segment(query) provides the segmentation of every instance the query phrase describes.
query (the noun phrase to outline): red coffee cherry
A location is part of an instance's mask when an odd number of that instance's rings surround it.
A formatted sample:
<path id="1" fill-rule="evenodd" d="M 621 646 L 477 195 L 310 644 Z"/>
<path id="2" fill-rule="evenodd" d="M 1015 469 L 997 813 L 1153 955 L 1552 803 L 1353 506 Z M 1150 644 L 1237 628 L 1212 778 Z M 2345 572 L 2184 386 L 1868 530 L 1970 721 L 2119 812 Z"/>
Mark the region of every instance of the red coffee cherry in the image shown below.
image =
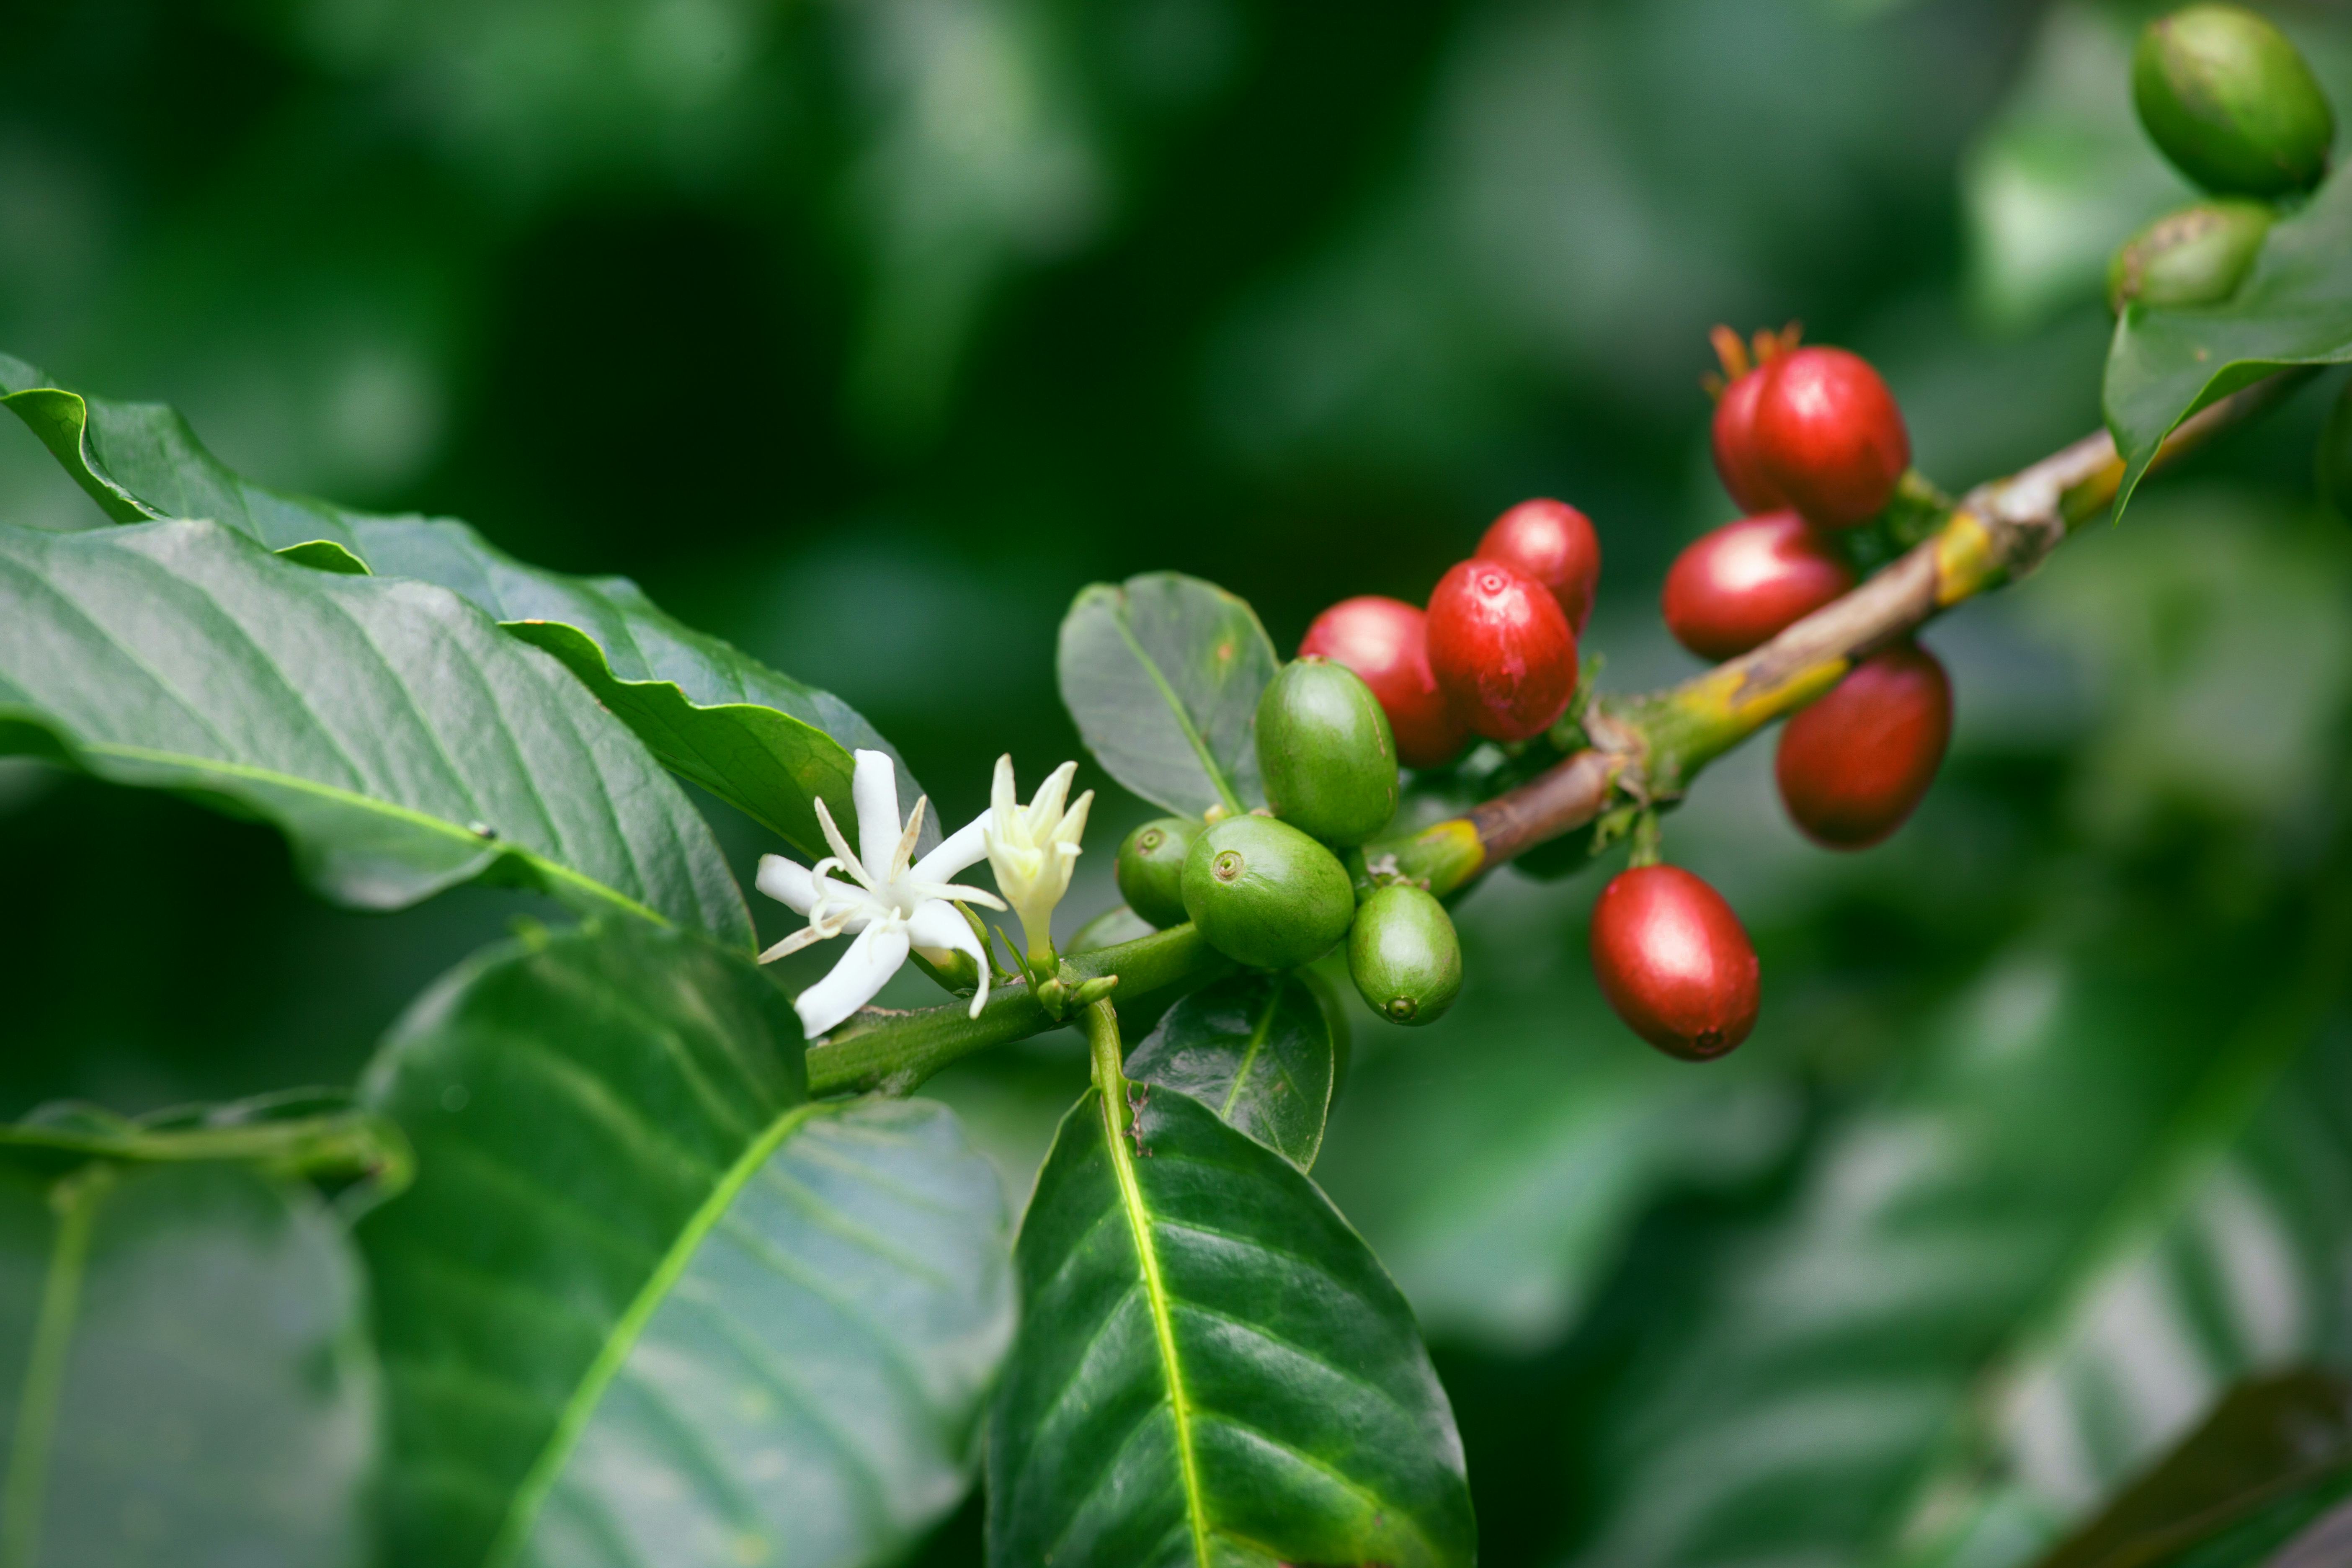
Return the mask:
<path id="1" fill-rule="evenodd" d="M 1692 652 L 1711 660 L 1730 658 L 1761 645 L 1786 627 L 1853 588 L 1855 574 L 1830 545 L 1794 512 L 1780 511 L 1743 519 L 1713 531 L 1687 547 L 1669 569 L 1662 596 L 1663 617 L 1673 637 Z"/>
<path id="2" fill-rule="evenodd" d="M 1764 367 L 1752 416 L 1753 453 L 1764 478 L 1814 525 L 1840 529 L 1866 521 L 1885 508 L 1910 460 L 1910 445 L 1899 407 L 1877 373 L 1859 356 L 1834 348 L 1805 347 L 1776 358 Z"/>
<path id="3" fill-rule="evenodd" d="M 1482 537 L 1475 556 L 1513 565 L 1550 590 L 1576 636 L 1580 637 L 1590 617 L 1601 566 L 1601 552 L 1597 536 L 1588 518 L 1580 510 L 1555 500 L 1540 499 L 1521 502 L 1502 513 Z"/>
<path id="4" fill-rule="evenodd" d="M 1908 818 L 1931 784 L 1947 749 L 1952 721 L 1952 692 L 1948 674 L 1931 653 L 1906 642 L 1882 650 L 1848 673 L 1836 687 L 1787 721 L 1780 740 L 1775 766 L 1780 793 L 1790 816 L 1808 837 L 1830 849 L 1859 849 L 1880 842 Z"/>
<path id="5" fill-rule="evenodd" d="M 1764 372 L 1761 368 L 1738 375 L 1729 383 L 1717 403 L 1712 424 L 1712 446 L 1715 466 L 1726 490 L 1744 511 L 1754 513 L 1785 509 L 1790 503 L 1765 474 L 1754 450 L 1753 421 L 1758 395 L 1763 386 Z"/>
<path id="6" fill-rule="evenodd" d="M 1469 727 L 1452 710 L 1431 670 L 1425 637 L 1425 616 L 1422 609 L 1393 598 L 1367 595 L 1346 599 L 1322 612 L 1310 626 L 1298 648 L 1299 657 L 1322 657 L 1347 667 L 1366 682 L 1390 721 L 1400 763 L 1413 768 L 1439 767 L 1459 754 L 1469 740 Z"/>
<path id="7" fill-rule="evenodd" d="M 1455 564 L 1441 580 L 1428 603 L 1427 633 L 1429 661 L 1439 685 L 1473 732 L 1498 742 L 1524 740 L 1541 732 L 1564 713 L 1576 686 L 1578 661 L 1575 637 L 1558 602 L 1541 583 L 1505 563 L 1475 559 Z"/>
<path id="8" fill-rule="evenodd" d="M 1699 1062 L 1725 1055 L 1748 1037 L 1758 1016 L 1760 997 L 1759 963 L 1749 938 L 1726 900 L 1703 879 L 1676 867 L 1654 865 L 1627 869 L 1610 881 L 1593 906 L 1590 937 L 1594 970 L 1604 995 L 1622 1020 L 1645 1040 L 1671 1056 Z"/>

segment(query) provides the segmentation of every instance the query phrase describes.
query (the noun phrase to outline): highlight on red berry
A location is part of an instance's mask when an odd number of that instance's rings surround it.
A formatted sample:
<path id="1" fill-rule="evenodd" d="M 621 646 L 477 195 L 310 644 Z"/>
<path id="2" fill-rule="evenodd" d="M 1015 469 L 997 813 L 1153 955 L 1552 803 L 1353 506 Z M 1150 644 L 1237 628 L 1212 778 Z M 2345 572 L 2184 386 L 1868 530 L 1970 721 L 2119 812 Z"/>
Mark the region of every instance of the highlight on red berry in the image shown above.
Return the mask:
<path id="1" fill-rule="evenodd" d="M 1426 627 L 1430 667 L 1455 711 L 1475 734 L 1498 742 L 1524 741 L 1544 731 L 1564 713 L 1575 690 L 1579 660 L 1574 635 L 1556 599 L 1543 584 L 1502 562 L 1475 559 L 1458 563 L 1441 579 L 1429 602 Z"/>
<path id="2" fill-rule="evenodd" d="M 1763 384 L 1762 367 L 1796 346 L 1799 330 L 1793 323 L 1779 334 L 1761 331 L 1755 335 L 1753 352 L 1728 327 L 1717 325 L 1710 335 L 1722 367 L 1724 384 L 1718 395 L 1711 426 L 1712 452 L 1717 473 L 1726 489 L 1745 512 L 1754 513 L 1786 509 L 1790 501 L 1765 474 L 1754 450 L 1753 421 L 1757 396 Z"/>
<path id="3" fill-rule="evenodd" d="M 1862 849 L 1884 840 L 1906 821 L 1929 789 L 1948 745 L 1953 710 L 1951 684 L 1942 664 L 1926 649 L 1907 641 L 1881 650 L 1849 672 L 1834 689 L 1787 721 L 1776 756 L 1776 780 L 1788 814 L 1809 837 L 1827 848 Z"/>
<path id="4" fill-rule="evenodd" d="M 1548 587 L 1559 605 L 1573 633 L 1580 637 L 1590 617 L 1601 563 L 1599 541 L 1590 520 L 1580 510 L 1553 499 L 1536 499 L 1518 503 L 1502 513 L 1481 538 L 1475 556 L 1512 565 Z"/>
<path id="5" fill-rule="evenodd" d="M 1352 670 L 1370 688 L 1389 720 L 1401 763 L 1412 768 L 1433 768 L 1453 761 L 1469 742 L 1469 726 L 1452 708 L 1430 668 L 1423 609 L 1397 599 L 1366 595 L 1344 600 L 1323 611 L 1310 625 L 1299 646 L 1298 656 L 1326 658 Z"/>
<path id="6" fill-rule="evenodd" d="M 1843 350 L 1810 345 L 1777 357 L 1763 368 L 1752 416 L 1752 452 L 1764 478 L 1812 524 L 1828 528 L 1853 527 L 1871 520 L 1887 506 L 1911 458 L 1907 430 L 1892 392 L 1867 362 Z"/>
<path id="7" fill-rule="evenodd" d="M 1746 518 L 1713 531 L 1685 549 L 1669 570 L 1662 595 L 1663 619 L 1676 640 L 1696 655 L 1711 659 L 1729 658 L 1761 645 L 1783 629 L 1854 587 L 1853 568 L 1798 514 L 1785 510 Z"/>
<path id="8" fill-rule="evenodd" d="M 1760 1005 L 1760 971 L 1754 947 L 1730 905 L 1705 880 L 1679 867 L 1651 865 L 1626 869 L 1607 884 L 1593 907 L 1589 938 L 1595 975 L 1611 1006 L 1633 1030 L 1665 1054 L 1701 1062 L 1725 1055 L 1748 1037 Z"/>

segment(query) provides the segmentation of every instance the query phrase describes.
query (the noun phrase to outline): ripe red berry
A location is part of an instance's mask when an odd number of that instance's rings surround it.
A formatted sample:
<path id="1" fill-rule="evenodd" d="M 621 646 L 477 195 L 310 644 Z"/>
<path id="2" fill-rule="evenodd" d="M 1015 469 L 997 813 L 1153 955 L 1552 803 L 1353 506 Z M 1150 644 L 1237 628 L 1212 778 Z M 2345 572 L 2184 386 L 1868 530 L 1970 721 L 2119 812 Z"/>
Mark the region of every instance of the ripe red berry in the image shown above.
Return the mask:
<path id="1" fill-rule="evenodd" d="M 1687 1060 L 1706 1060 L 1726 1054 L 1747 1038 L 1759 1015 L 1760 984 L 1759 962 L 1750 941 L 1728 903 L 1703 879 L 1676 867 L 1654 865 L 1628 869 L 1610 881 L 1593 906 L 1590 936 L 1595 974 L 1610 1005 L 1635 1033 L 1667 1054 Z"/>
<path id="2" fill-rule="evenodd" d="M 1415 769 L 1441 766 L 1460 753 L 1470 737 L 1467 724 L 1453 711 L 1430 668 L 1423 609 L 1392 598 L 1367 595 L 1349 598 L 1325 610 L 1310 626 L 1298 648 L 1299 657 L 1322 657 L 1347 667 L 1366 682 L 1390 721 L 1400 763 Z"/>
<path id="3" fill-rule="evenodd" d="M 1880 842 L 1906 820 L 1929 788 L 1946 751 L 1953 714 L 1949 678 L 1937 659 L 1916 645 L 1906 643 L 1885 648 L 1848 673 L 1834 689 L 1787 721 L 1779 742 L 1775 771 L 1782 801 L 1793 820 L 1811 838 L 1829 848 L 1857 849 Z"/>
<path id="4" fill-rule="evenodd" d="M 1728 384 L 1717 404 L 1712 422 L 1712 445 L 1715 466 L 1725 489 L 1744 511 L 1754 513 L 1785 509 L 1790 501 L 1765 475 L 1754 451 L 1753 422 L 1758 395 L 1763 386 L 1764 370 L 1759 367 L 1738 376 Z"/>
<path id="5" fill-rule="evenodd" d="M 1601 549 L 1591 523 L 1580 510 L 1555 500 L 1540 499 L 1522 502 L 1504 511 L 1484 534 L 1475 553 L 1478 558 L 1507 563 L 1542 584 L 1553 594 L 1573 633 L 1580 637 L 1590 616 L 1601 566 Z"/>
<path id="6" fill-rule="evenodd" d="M 1671 634 L 1690 651 L 1712 660 L 1729 658 L 1761 645 L 1787 626 L 1850 590 L 1856 581 L 1852 568 L 1794 512 L 1780 511 L 1743 519 L 1713 531 L 1687 547 L 1669 569 L 1662 596 L 1663 616 Z"/>
<path id="7" fill-rule="evenodd" d="M 1804 347 L 1776 358 L 1764 367 L 1753 413 L 1751 449 L 1763 477 L 1817 527 L 1853 527 L 1873 518 L 1889 503 L 1911 457 L 1908 437 L 1899 407 L 1879 374 L 1862 358 L 1835 348 Z"/>
<path id="8" fill-rule="evenodd" d="M 1475 559 L 1458 563 L 1441 579 L 1428 604 L 1427 630 L 1429 662 L 1439 685 L 1473 732 L 1498 742 L 1522 741 L 1543 731 L 1565 711 L 1576 686 L 1578 661 L 1574 635 L 1558 602 L 1541 583 L 1505 563 Z"/>

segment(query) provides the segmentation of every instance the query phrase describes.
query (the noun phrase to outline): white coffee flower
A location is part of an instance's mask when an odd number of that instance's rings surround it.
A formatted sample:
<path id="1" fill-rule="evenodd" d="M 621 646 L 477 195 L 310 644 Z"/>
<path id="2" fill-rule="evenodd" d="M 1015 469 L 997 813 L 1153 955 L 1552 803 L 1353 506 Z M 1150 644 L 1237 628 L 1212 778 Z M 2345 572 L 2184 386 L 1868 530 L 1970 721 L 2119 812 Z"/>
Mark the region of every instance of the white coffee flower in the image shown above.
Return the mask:
<path id="1" fill-rule="evenodd" d="M 756 886 L 807 918 L 808 925 L 760 955 L 763 963 L 838 934 L 856 938 L 828 975 L 801 993 L 794 1003 L 806 1036 L 814 1040 L 866 1005 L 915 949 L 938 963 L 961 951 L 976 960 L 980 984 L 969 1013 L 976 1019 L 989 993 L 990 966 L 986 951 L 957 900 L 1003 910 L 1005 904 L 991 893 L 948 880 L 984 858 L 987 816 L 976 819 L 910 864 L 929 800 L 919 799 L 901 828 L 893 763 L 883 752 L 856 751 L 852 795 L 857 816 L 860 853 L 853 853 L 821 798 L 814 805 L 832 855 L 808 868 L 775 854 L 761 857 Z M 846 871 L 852 881 L 836 880 L 835 870 Z"/>
<path id="2" fill-rule="evenodd" d="M 1066 762 L 1051 773 L 1026 808 L 1016 803 L 1013 761 L 1008 753 L 996 763 L 990 810 L 984 816 L 986 853 L 999 888 L 1021 921 L 1033 961 L 1051 952 L 1051 914 L 1066 891 L 1094 795 L 1089 790 L 1065 810 L 1065 801 L 1077 764 Z"/>

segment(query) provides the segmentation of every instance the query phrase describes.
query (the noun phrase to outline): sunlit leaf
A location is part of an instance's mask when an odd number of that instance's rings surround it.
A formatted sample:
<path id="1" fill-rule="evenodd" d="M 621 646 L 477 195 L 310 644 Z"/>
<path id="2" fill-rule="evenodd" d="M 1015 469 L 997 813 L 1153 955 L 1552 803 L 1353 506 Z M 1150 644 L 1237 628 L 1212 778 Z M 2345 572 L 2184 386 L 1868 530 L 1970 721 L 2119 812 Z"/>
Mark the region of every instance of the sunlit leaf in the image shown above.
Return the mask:
<path id="1" fill-rule="evenodd" d="M 1312 976 L 1295 971 L 1286 974 L 1244 974 L 1214 984 L 1180 1001 L 1131 1052 L 1125 1069 L 1131 1079 L 1174 1089 L 1213 1108 L 1221 1118 L 1306 1170 L 1314 1164 L 1346 1053 L 1346 1020 Z"/>
<path id="2" fill-rule="evenodd" d="M 811 802 L 823 797 L 841 822 L 855 820 L 849 793 L 853 749 L 895 750 L 851 707 L 667 616 L 625 577 L 583 578 L 541 570 L 512 559 L 458 521 L 376 516 L 265 489 L 234 473 L 205 448 L 182 416 L 164 405 L 116 403 L 58 386 L 36 368 L 0 354 L 0 394 L 111 519 L 122 522 L 202 517 L 220 521 L 310 567 L 430 581 L 460 595 L 521 638 L 555 655 L 667 764 L 759 820 L 812 856 L 826 852 Z M 899 763 L 901 795 L 908 805 L 920 791 Z M 937 840 L 937 824 L 927 821 L 926 843 Z"/>
<path id="3" fill-rule="evenodd" d="M 430 992 L 393 1033 L 368 1075 L 363 1099 L 400 1121 L 418 1153 L 417 1184 L 362 1226 L 378 1301 L 394 1447 L 389 1502 L 394 1562 L 440 1565 L 520 1562 L 551 1567 L 644 1559 L 683 1567 L 887 1563 L 957 1502 L 969 1483 L 982 1397 L 1011 1334 L 1013 1299 L 997 1179 L 943 1108 L 922 1101 L 806 1101 L 798 1022 L 782 994 L 750 963 L 682 935 L 615 923 L 491 952 Z"/>
<path id="4" fill-rule="evenodd" d="M 1916 1062 L 1896 1087 L 1832 1126 L 1786 1210 L 1725 1253 L 1702 1293 L 1677 1305 L 1677 1329 L 1658 1335 L 1599 1419 L 1607 1436 L 1600 1489 L 1607 1502 L 1577 1562 L 1618 1568 L 1756 1559 L 1860 1563 L 1894 1546 L 1936 1465 L 1949 1455 L 1985 1377 L 2067 1300 L 2111 1215 L 2169 1150 L 2178 1124 L 2201 1115 L 2211 1060 L 2270 986 L 2295 974 L 2294 956 L 2266 950 L 2258 935 L 2179 925 L 2161 931 L 2118 919 L 2084 925 L 2065 941 L 2027 937 L 1940 1026 L 1915 1042 Z"/>
<path id="5" fill-rule="evenodd" d="M 989 1560 L 999 1567 L 1129 1568 L 1290 1563 L 1469 1564 L 1475 1554 L 1474 1528 L 1454 1423 L 1405 1303 L 1360 1240 L 1300 1172 L 1192 1099 L 1167 1089 L 1135 1085 L 1133 1124 L 1113 1134 L 1101 1095 L 1090 1089 L 1065 1121 L 1023 1225 L 1016 1253 L 1024 1293 L 1023 1327 L 990 1423 Z"/>
<path id="6" fill-rule="evenodd" d="M 326 896 L 360 908 L 394 910 L 477 878 L 530 886 L 586 911 L 625 911 L 750 945 L 749 914 L 705 822 L 633 738 L 554 664 L 502 636 L 479 612 L 429 584 L 316 572 L 284 561 L 217 522 L 184 521 L 65 534 L 0 527 L 0 749 L 53 754 L 110 782 L 191 793 L 274 822 L 289 835 L 306 876 Z"/>
<path id="7" fill-rule="evenodd" d="M 190 1157 L 144 1163 L 85 1159 L 60 1165 L 58 1144 L 38 1130 L 0 1129 L 0 1560 L 16 1568 L 88 1563 L 136 1568 L 360 1568 L 373 1562 L 371 1492 L 378 1442 L 378 1378 L 366 1335 L 366 1286 L 344 1230 L 314 1192 L 241 1162 Z"/>
<path id="8" fill-rule="evenodd" d="M 2104 385 L 2105 416 L 2127 468 L 2116 504 L 2118 517 L 2167 434 L 2197 410 L 2284 367 L 2352 362 L 2352 176 L 2339 168 L 2302 211 L 2273 226 L 2251 273 L 2228 302 L 2210 307 L 2159 309 L 2134 303 L 2119 320 L 2107 363 Z"/>
<path id="9" fill-rule="evenodd" d="M 1062 624 L 1056 660 L 1061 696 L 1085 742 L 1106 771 L 1129 790 L 1171 810 L 1199 816 L 1218 805 L 1235 812 L 1264 803 L 1254 744 L 1255 705 L 1279 663 L 1270 640 L 1247 604 L 1213 584 L 1170 572 L 1136 576 L 1118 585 L 1095 584 L 1081 591 Z"/>

